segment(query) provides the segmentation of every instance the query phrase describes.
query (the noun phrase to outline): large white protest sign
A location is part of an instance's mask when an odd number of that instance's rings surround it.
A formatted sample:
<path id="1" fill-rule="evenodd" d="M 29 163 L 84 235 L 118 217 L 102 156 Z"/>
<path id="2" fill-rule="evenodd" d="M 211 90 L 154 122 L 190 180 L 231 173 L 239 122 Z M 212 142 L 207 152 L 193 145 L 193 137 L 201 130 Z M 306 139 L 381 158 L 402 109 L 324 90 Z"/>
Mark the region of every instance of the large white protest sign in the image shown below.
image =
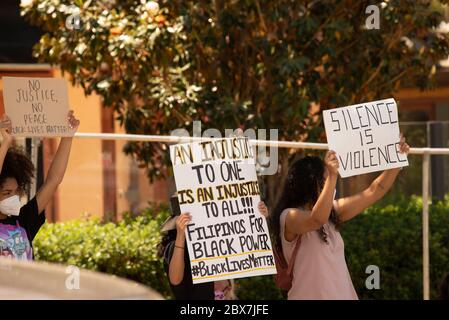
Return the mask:
<path id="1" fill-rule="evenodd" d="M 372 172 L 401 167 L 408 166 L 408 160 L 406 155 L 399 152 L 400 131 L 399 131 L 397 106 L 395 100 L 393 98 L 370 102 L 323 111 L 323 116 L 329 149 L 336 152 L 340 165 L 339 172 L 342 177 L 347 177 Z"/>
<path id="2" fill-rule="evenodd" d="M 192 217 L 192 223 L 186 227 L 186 237 L 192 272 L 193 283 L 200 283 L 228 279 L 271 274 L 276 274 L 276 269 L 266 220 L 258 211 L 257 206 L 260 200 L 260 195 L 255 166 L 253 151 L 245 137 L 211 140 L 171 146 L 170 150 L 181 213 L 188 212 Z"/>
<path id="3" fill-rule="evenodd" d="M 30 137 L 73 136 L 74 131 L 70 129 L 67 117 L 69 109 L 67 89 L 66 81 L 61 78 L 36 78 L 14 77 L 3 77 L 4 90 L 3 94 L 6 114 L 10 117 L 12 125 L 12 134 L 15 136 Z"/>

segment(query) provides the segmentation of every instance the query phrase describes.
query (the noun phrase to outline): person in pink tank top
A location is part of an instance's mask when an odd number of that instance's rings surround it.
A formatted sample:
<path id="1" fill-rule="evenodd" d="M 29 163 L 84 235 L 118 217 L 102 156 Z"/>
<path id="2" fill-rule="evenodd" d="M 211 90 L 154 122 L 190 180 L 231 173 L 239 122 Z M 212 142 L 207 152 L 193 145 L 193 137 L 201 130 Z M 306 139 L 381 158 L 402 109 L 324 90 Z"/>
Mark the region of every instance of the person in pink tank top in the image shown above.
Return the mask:
<path id="1" fill-rule="evenodd" d="M 375 179 L 367 189 L 352 196 L 335 200 L 335 191 L 338 175 L 339 162 L 335 151 L 328 151 L 323 161 L 320 157 L 307 156 L 293 163 L 289 170 L 283 192 L 271 215 L 270 220 L 274 249 L 283 255 L 288 264 L 298 241 L 300 241 L 294 263 L 292 285 L 288 293 L 288 300 L 306 299 L 311 300 L 353 300 L 358 299 L 345 260 L 344 243 L 339 231 L 341 223 L 350 220 L 383 197 L 392 186 L 400 170 L 394 169 L 384 171 Z M 402 136 L 399 146 L 401 153 L 409 153 L 409 147 Z"/>

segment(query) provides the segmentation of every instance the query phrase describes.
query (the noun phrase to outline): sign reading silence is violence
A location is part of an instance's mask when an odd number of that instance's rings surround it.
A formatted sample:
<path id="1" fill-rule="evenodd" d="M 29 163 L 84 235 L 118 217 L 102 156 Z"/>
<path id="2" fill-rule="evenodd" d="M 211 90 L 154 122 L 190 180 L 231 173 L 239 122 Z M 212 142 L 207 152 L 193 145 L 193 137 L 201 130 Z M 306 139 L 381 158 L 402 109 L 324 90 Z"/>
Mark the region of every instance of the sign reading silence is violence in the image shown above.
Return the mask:
<path id="1" fill-rule="evenodd" d="M 408 166 L 408 160 L 406 155 L 399 152 L 399 148 L 400 134 L 398 122 L 398 112 L 396 103 L 394 99 L 388 99 L 364 103 L 333 109 L 323 111 L 323 116 L 329 149 L 334 150 L 337 154 L 340 165 L 339 172 L 342 178 L 372 172 L 401 167 Z"/>
<path id="2" fill-rule="evenodd" d="M 5 113 L 9 116 L 12 124 L 12 135 L 20 137 L 62 137 L 73 136 L 74 131 L 70 129 L 67 119 L 69 109 L 66 79 L 60 78 L 36 78 L 14 77 L 3 77 Z"/>
<path id="3" fill-rule="evenodd" d="M 276 274 L 276 269 L 266 219 L 256 209 L 261 197 L 257 180 L 253 150 L 245 137 L 234 137 L 174 145 L 170 147 L 170 152 L 181 212 L 191 213 L 192 221 L 185 230 L 191 265 L 193 284 L 220 280 L 272 274 Z"/>

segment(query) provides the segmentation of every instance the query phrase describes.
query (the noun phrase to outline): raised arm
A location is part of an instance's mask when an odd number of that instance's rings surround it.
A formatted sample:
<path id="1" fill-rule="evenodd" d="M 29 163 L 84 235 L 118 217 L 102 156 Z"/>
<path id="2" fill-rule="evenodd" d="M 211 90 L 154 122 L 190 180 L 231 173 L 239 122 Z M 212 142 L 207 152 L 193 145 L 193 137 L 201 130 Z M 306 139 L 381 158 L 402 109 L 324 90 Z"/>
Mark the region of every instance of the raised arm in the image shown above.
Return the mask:
<path id="1" fill-rule="evenodd" d="M 3 116 L 0 123 L 0 132 L 2 136 L 3 140 L 1 145 L 0 148 L 0 172 L 1 172 L 6 155 L 8 150 L 12 143 L 13 139 L 11 135 L 12 127 L 11 122 L 8 116 L 7 115 L 3 115 Z"/>
<path id="2" fill-rule="evenodd" d="M 396 168 L 394 169 L 386 170 L 373 181 L 368 188 L 352 196 L 339 199 L 335 201 L 336 205 L 335 208 L 340 220 L 343 221 L 347 221 L 353 218 L 379 200 L 389 191 L 395 181 L 400 170 L 400 168 Z M 401 136 L 400 145 L 400 153 L 408 154 L 410 148 L 403 136 Z"/>
<path id="3" fill-rule="evenodd" d="M 41 188 L 40 188 L 36 194 L 36 198 L 38 206 L 39 213 L 42 213 L 45 208 L 49 202 L 52 198 L 57 188 L 62 181 L 66 170 L 70 153 L 73 137 L 62 137 L 54 158 L 49 169 L 47 177 Z M 79 126 L 80 121 L 75 118 L 73 111 L 69 111 L 68 118 L 69 126 L 76 132 Z"/>
<path id="4" fill-rule="evenodd" d="M 338 176 L 339 163 L 335 151 L 329 151 L 325 157 L 325 163 L 328 173 L 323 189 L 320 194 L 317 201 L 313 207 L 310 214 L 298 209 L 293 209 L 287 214 L 286 223 L 286 231 L 289 233 L 298 235 L 319 229 L 323 225 L 328 221 L 332 209 L 334 193 Z"/>
<path id="5" fill-rule="evenodd" d="M 177 234 L 173 250 L 173 254 L 170 261 L 169 266 L 169 280 L 172 285 L 179 285 L 183 280 L 185 264 L 184 260 L 185 250 L 187 250 L 185 247 L 185 230 L 187 225 L 191 220 L 191 216 L 187 213 L 183 213 L 178 217 L 176 222 Z"/>

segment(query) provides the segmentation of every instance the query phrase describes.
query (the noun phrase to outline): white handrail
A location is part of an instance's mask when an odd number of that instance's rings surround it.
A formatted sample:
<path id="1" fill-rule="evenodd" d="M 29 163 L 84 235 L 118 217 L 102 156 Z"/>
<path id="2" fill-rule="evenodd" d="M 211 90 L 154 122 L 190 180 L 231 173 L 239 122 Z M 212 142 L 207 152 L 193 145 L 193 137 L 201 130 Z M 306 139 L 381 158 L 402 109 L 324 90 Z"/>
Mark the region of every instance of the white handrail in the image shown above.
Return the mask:
<path id="1" fill-rule="evenodd" d="M 215 138 L 195 137 L 176 136 L 158 135 L 149 135 L 127 134 L 103 133 L 76 133 L 75 138 L 94 138 L 102 140 L 117 140 L 138 141 L 142 141 L 166 143 L 172 144 L 177 143 L 183 143 L 199 141 L 205 141 L 214 139 Z M 328 145 L 324 143 L 298 142 L 290 141 L 260 140 L 254 139 L 250 139 L 250 143 L 259 146 L 268 146 L 282 148 L 307 149 L 324 150 L 328 150 Z M 438 155 L 449 155 L 449 148 L 410 148 L 410 154 L 417 154 L 421 155 L 425 154 Z"/>

